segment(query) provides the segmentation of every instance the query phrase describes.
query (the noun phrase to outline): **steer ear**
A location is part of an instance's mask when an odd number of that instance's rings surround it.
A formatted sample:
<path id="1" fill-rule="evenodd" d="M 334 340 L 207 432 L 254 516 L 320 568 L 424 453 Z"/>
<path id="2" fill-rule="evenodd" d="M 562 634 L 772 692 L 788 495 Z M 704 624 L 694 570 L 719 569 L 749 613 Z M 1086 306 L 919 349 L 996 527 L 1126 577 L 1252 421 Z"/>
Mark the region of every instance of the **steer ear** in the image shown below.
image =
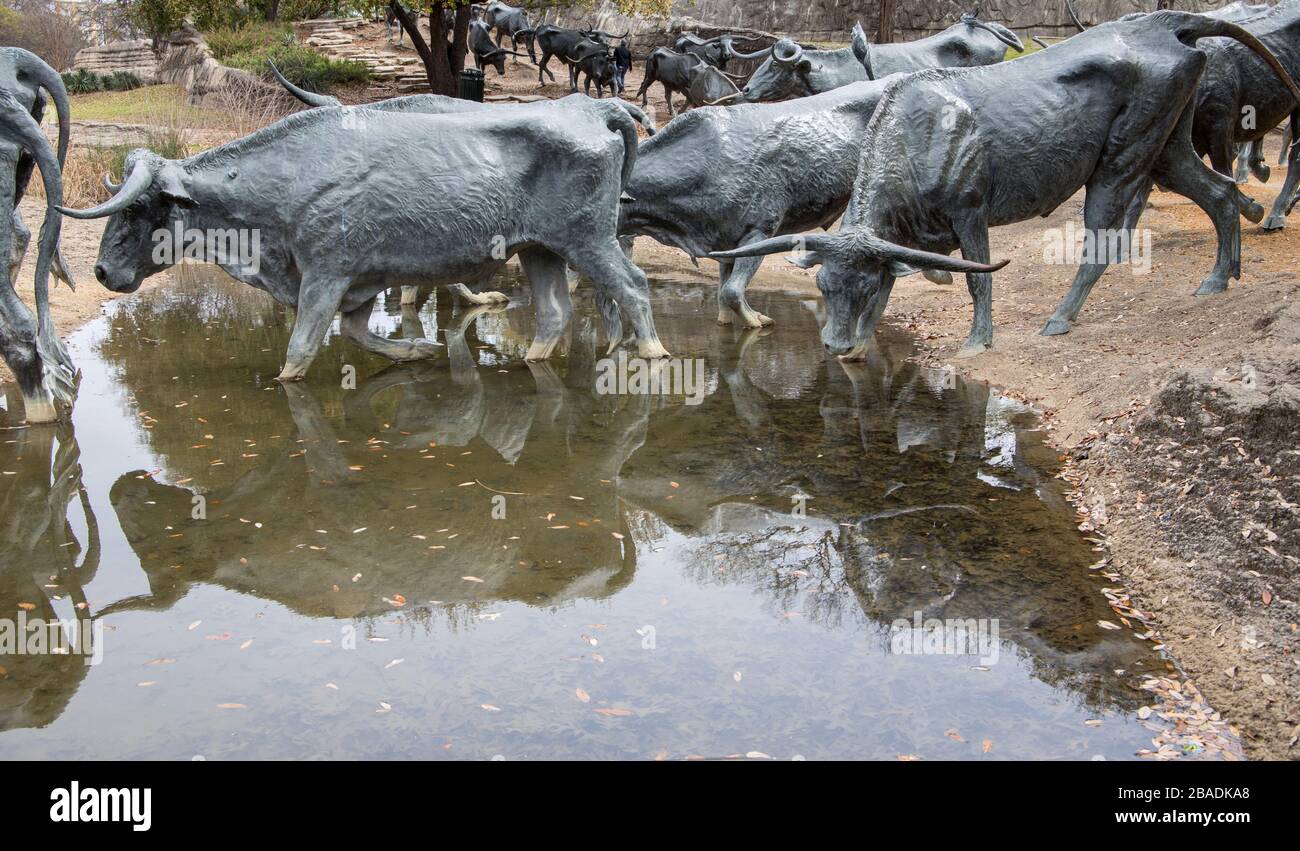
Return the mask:
<path id="1" fill-rule="evenodd" d="M 196 208 L 198 204 L 186 189 L 184 180 L 187 176 L 181 167 L 173 163 L 169 163 L 162 170 L 159 176 L 160 184 L 160 190 L 162 197 L 180 206 L 188 208 Z"/>

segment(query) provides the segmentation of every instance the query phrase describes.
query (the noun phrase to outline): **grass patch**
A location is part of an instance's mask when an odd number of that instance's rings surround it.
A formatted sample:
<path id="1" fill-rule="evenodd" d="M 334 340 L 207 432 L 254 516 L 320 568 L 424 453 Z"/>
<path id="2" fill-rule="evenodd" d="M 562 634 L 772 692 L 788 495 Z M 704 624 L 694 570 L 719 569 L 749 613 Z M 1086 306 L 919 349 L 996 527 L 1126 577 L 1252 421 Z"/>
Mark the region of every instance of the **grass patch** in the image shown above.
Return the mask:
<path id="1" fill-rule="evenodd" d="M 223 122 L 206 110 L 188 105 L 182 86 L 169 84 L 142 87 L 131 91 L 105 92 L 70 95 L 72 120 L 101 121 L 131 124 L 151 123 L 160 115 L 179 115 L 189 126 L 223 126 Z"/>

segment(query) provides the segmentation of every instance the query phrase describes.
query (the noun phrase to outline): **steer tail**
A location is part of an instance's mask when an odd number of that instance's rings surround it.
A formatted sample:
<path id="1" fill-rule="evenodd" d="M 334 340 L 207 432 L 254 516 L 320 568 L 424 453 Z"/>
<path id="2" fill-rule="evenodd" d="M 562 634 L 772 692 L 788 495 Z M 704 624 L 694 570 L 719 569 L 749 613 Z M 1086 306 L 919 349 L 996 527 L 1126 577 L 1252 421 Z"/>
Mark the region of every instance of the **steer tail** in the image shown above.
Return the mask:
<path id="1" fill-rule="evenodd" d="M 1270 68 L 1292 95 L 1296 102 L 1300 104 L 1300 88 L 1274 54 L 1256 36 L 1236 24 L 1195 14 L 1165 10 L 1153 13 L 1148 18 L 1167 24 L 1179 40 L 1190 47 L 1194 47 L 1197 40 L 1209 37 L 1222 37 L 1236 40 L 1256 53 Z"/>
<path id="2" fill-rule="evenodd" d="M 637 154 L 639 139 L 633 117 L 626 109 L 621 108 L 625 104 L 614 105 L 601 103 L 602 108 L 606 108 L 608 116 L 606 126 L 609 130 L 622 134 L 624 144 L 624 155 L 620 188 L 624 192 L 630 181 Z"/>

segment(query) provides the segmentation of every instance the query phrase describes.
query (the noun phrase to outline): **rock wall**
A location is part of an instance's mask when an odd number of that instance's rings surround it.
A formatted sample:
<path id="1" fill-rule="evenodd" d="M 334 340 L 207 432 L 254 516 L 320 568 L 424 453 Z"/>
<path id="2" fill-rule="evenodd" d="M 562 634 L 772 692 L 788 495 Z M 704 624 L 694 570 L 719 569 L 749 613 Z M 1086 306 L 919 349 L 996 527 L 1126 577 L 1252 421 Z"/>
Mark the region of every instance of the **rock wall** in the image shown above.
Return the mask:
<path id="1" fill-rule="evenodd" d="M 129 41 L 114 42 L 103 45 L 87 47 L 78 52 L 74 61 L 73 70 L 87 70 L 104 76 L 116 71 L 125 71 L 133 73 L 144 83 L 148 84 L 156 82 L 158 59 L 147 39 Z"/>
<path id="2" fill-rule="evenodd" d="M 689 28 L 680 24 L 695 21 L 726 28 L 738 27 L 787 35 L 803 41 L 846 42 L 853 23 L 860 21 L 870 34 L 876 31 L 879 0 L 675 0 L 669 20 L 630 19 L 618 14 L 607 0 L 601 0 L 591 12 L 572 6 L 557 8 L 541 3 L 547 21 L 570 25 L 597 23 L 602 29 L 620 33 L 629 27 L 648 42 L 662 43 L 663 34 Z M 912 40 L 938 32 L 955 22 L 962 13 L 978 9 L 982 19 L 999 21 L 1023 36 L 1067 36 L 1076 32 L 1061 0 L 898 0 L 895 19 L 895 40 Z M 1073 0 L 1073 5 L 1086 25 L 1112 20 L 1130 12 L 1155 10 L 1155 0 Z M 1179 10 L 1202 11 L 1227 5 L 1226 0 L 1174 0 Z M 636 48 L 643 49 L 640 37 Z"/>

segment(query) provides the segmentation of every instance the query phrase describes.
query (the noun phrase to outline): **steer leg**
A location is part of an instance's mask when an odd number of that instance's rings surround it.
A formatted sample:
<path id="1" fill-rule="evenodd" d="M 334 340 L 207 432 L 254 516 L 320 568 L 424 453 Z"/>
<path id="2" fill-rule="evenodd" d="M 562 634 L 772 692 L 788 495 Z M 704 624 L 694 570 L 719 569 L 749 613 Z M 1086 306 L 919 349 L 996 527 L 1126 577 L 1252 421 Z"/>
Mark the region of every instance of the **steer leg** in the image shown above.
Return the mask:
<path id="1" fill-rule="evenodd" d="M 1215 227 L 1218 242 L 1215 266 L 1196 291 L 1197 296 L 1218 293 L 1227 288 L 1229 278 L 1240 278 L 1240 231 L 1238 198 L 1240 194 L 1231 178 L 1205 167 L 1189 146 L 1167 144 L 1158 156 L 1152 171 L 1153 178 L 1163 186 L 1192 200 L 1209 216 Z"/>
<path id="2" fill-rule="evenodd" d="M 1262 183 L 1267 183 L 1271 175 L 1271 170 L 1265 161 L 1264 152 L 1264 137 L 1260 137 L 1249 144 L 1249 154 L 1247 159 L 1249 171 Z M 1237 181 L 1243 183 L 1246 181 Z"/>
<path id="3" fill-rule="evenodd" d="M 546 248 L 534 247 L 521 252 L 519 256 L 522 267 L 533 288 L 533 298 L 537 326 L 535 338 L 526 355 L 526 361 L 536 361 L 545 360 L 550 357 L 559 341 L 571 317 L 572 308 L 567 285 L 564 258 Z"/>
<path id="4" fill-rule="evenodd" d="M 967 339 L 956 354 L 958 358 L 967 358 L 980 354 L 992 345 L 993 332 L 992 317 L 992 275 L 988 273 L 966 273 L 967 286 L 973 302 L 973 318 L 970 332 Z M 954 219 L 954 228 L 959 240 L 963 258 L 972 262 L 987 264 L 990 256 L 988 230 L 984 216 L 977 214 L 970 213 Z"/>
<path id="5" fill-rule="evenodd" d="M 300 288 L 297 308 L 284 366 L 278 377 L 281 382 L 302 380 L 316 356 L 338 309 L 347 284 L 313 287 L 305 280 Z"/>
<path id="6" fill-rule="evenodd" d="M 1300 145 L 1288 148 L 1284 143 L 1283 152 L 1287 157 L 1288 169 L 1283 186 L 1277 197 L 1269 214 L 1262 226 L 1264 230 L 1281 230 L 1285 225 L 1285 216 L 1289 213 L 1300 177 Z M 1293 124 L 1300 119 L 1300 114 L 1292 119 Z"/>
<path id="7" fill-rule="evenodd" d="M 669 86 L 667 82 L 663 82 L 662 86 L 664 90 L 668 113 L 670 117 L 674 116 L 673 98 L 674 90 Z"/>
<path id="8" fill-rule="evenodd" d="M 718 324 L 730 324 L 730 314 L 734 314 L 739 320 L 741 325 L 747 328 L 757 328 L 775 323 L 771 318 L 754 310 L 747 302 L 745 295 L 746 287 L 761 265 L 763 257 L 737 257 L 726 271 L 726 277 L 721 283 L 718 296 L 719 308 Z"/>
<path id="9" fill-rule="evenodd" d="M 632 326 L 638 345 L 638 355 L 643 358 L 657 358 L 670 356 L 657 336 L 650 306 L 648 281 L 643 271 L 630 261 L 620 249 L 616 241 L 610 240 L 608 245 L 581 245 L 567 257 L 573 266 L 589 278 L 622 308 Z M 609 351 L 613 351 L 621 341 L 611 336 Z"/>
<path id="10" fill-rule="evenodd" d="M 1093 251 L 1079 266 L 1070 289 L 1040 333 L 1045 336 L 1063 335 L 1069 332 L 1071 323 L 1076 319 L 1092 288 L 1111 262 L 1125 259 L 1120 257 L 1108 257 L 1108 250 L 1111 243 L 1107 236 L 1108 232 L 1116 228 L 1124 218 L 1126 207 L 1131 215 L 1134 193 L 1139 194 L 1150 185 L 1150 180 L 1130 176 L 1118 177 L 1104 173 L 1096 176 L 1087 186 L 1084 213 L 1085 231 L 1092 236 Z M 1129 228 L 1128 232 L 1131 238 L 1135 230 Z"/>
<path id="11" fill-rule="evenodd" d="M 356 309 L 343 313 L 340 324 L 340 331 L 344 337 L 366 350 L 398 362 L 405 362 L 425 359 L 434 357 L 441 347 L 437 342 L 425 339 L 405 339 L 395 340 L 380 336 L 369 330 L 368 322 L 376 299 L 372 298 Z"/>
<path id="12" fill-rule="evenodd" d="M 1252 149 L 1251 143 L 1240 143 L 1235 146 L 1236 162 L 1233 174 L 1235 182 L 1240 185 L 1248 184 L 1250 172 L 1250 153 Z"/>
<path id="13" fill-rule="evenodd" d="M 1232 172 L 1232 162 L 1233 146 L 1230 140 L 1226 137 L 1215 142 L 1210 149 L 1211 163 L 1214 171 L 1222 175 L 1231 176 Z M 1264 216 L 1263 207 L 1256 201 L 1235 188 L 1236 181 L 1234 179 L 1234 198 L 1242 215 L 1250 221 L 1256 223 L 1260 222 Z"/>
<path id="14" fill-rule="evenodd" d="M 413 305 L 417 303 L 419 291 L 419 287 L 412 285 L 402 285 L 399 305 Z"/>

